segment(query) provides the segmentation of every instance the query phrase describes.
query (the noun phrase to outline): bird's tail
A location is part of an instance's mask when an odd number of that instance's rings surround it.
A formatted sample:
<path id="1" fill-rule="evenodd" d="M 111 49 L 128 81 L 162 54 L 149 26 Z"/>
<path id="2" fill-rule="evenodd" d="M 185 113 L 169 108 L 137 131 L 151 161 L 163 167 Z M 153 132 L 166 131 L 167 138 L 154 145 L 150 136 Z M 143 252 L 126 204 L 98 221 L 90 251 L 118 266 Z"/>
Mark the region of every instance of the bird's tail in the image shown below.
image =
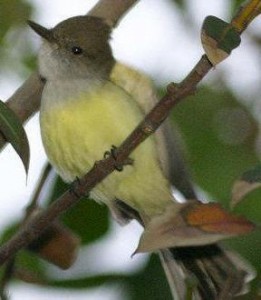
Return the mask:
<path id="1" fill-rule="evenodd" d="M 208 246 L 176 248 L 163 250 L 159 252 L 161 261 L 165 271 L 174 300 L 182 300 L 186 299 L 201 300 L 226 300 L 233 299 L 234 296 L 243 292 L 247 288 L 247 283 L 254 276 L 254 272 L 251 267 L 234 253 L 223 249 L 218 244 L 208 245 Z"/>
<path id="2" fill-rule="evenodd" d="M 247 290 L 247 283 L 255 277 L 255 272 L 251 266 L 236 253 L 230 250 L 226 250 L 219 244 L 211 244 L 203 246 L 179 247 L 168 249 L 158 250 L 159 254 L 170 288 L 174 300 L 183 300 L 187 299 L 200 300 L 228 300 L 232 299 L 237 295 L 242 293 Z M 115 203 L 118 211 L 125 220 L 135 219 L 141 224 L 143 223 L 138 213 L 120 200 L 116 200 Z"/>

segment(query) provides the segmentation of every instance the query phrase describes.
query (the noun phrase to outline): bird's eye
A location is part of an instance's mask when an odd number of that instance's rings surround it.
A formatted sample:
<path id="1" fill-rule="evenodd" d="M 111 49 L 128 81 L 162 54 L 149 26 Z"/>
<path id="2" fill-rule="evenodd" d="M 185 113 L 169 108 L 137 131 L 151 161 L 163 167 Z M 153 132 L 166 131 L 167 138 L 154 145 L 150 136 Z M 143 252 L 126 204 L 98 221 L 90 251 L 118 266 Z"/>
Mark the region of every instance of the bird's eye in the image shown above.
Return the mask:
<path id="1" fill-rule="evenodd" d="M 82 54 L 83 51 L 81 47 L 77 46 L 73 46 L 71 49 L 73 54 L 77 55 Z"/>

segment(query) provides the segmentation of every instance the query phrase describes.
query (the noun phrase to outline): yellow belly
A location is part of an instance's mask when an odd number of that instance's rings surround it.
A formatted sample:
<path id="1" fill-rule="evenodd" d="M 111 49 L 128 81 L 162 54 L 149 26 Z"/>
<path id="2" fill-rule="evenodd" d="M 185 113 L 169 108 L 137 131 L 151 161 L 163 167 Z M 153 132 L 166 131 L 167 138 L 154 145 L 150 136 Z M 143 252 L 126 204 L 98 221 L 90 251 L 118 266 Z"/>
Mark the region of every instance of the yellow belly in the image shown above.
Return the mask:
<path id="1" fill-rule="evenodd" d="M 136 126 L 143 117 L 139 108 L 131 97 L 119 88 L 112 84 L 108 84 L 97 92 L 80 94 L 77 99 L 69 99 L 50 108 L 41 110 L 41 128 L 43 141 L 48 157 L 58 172 L 65 181 L 72 181 L 77 177 L 81 177 L 93 166 L 94 162 L 102 158 L 105 152 L 111 149 L 112 145 L 118 146 Z M 158 162 L 158 158 L 153 137 L 143 143 L 132 153 L 131 157 L 134 161 L 133 165 L 124 167 L 123 172 L 114 172 L 95 188 L 92 195 L 96 200 L 108 203 L 116 198 L 122 200 L 135 209 L 148 215 L 160 213 L 171 200 L 169 184 L 163 175 Z"/>

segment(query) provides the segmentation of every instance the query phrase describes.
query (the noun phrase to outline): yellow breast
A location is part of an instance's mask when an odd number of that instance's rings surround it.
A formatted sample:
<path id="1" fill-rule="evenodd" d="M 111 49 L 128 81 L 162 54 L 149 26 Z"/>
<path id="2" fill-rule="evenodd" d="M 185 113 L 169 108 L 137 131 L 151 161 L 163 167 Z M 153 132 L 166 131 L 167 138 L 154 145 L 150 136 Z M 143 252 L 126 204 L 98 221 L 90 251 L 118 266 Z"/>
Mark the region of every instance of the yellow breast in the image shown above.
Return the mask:
<path id="1" fill-rule="evenodd" d="M 77 177 L 83 176 L 97 160 L 101 159 L 106 151 L 110 150 L 112 145 L 118 146 L 125 139 L 141 120 L 143 116 L 141 111 L 133 99 L 121 89 L 109 82 L 103 88 L 90 92 L 79 93 L 76 99 L 72 97 L 63 101 L 41 110 L 41 128 L 43 141 L 48 157 L 64 180 L 72 181 Z M 96 199 L 107 203 L 117 197 L 136 209 L 141 210 L 148 210 L 160 212 L 159 206 L 163 209 L 162 202 L 168 202 L 170 198 L 169 186 L 161 171 L 158 161 L 154 140 L 150 138 L 138 147 L 131 156 L 134 161 L 133 166 L 126 166 L 123 172 L 115 172 L 98 185 L 93 194 Z M 51 102 L 48 93 L 43 95 L 43 100 Z"/>

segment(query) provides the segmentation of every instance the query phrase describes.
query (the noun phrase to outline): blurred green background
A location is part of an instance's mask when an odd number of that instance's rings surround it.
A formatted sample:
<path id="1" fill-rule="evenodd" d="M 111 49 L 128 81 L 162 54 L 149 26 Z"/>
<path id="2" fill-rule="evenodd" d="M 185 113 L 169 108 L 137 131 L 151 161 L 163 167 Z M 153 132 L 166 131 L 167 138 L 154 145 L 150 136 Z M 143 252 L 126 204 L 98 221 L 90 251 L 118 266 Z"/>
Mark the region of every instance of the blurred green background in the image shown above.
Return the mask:
<path id="1" fill-rule="evenodd" d="M 236 90 L 226 83 L 226 75 L 219 71 L 216 76 L 212 74 L 211 79 L 202 84 L 195 95 L 178 105 L 173 112 L 171 117 L 183 136 L 185 155 L 194 181 L 203 197 L 221 202 L 225 207 L 229 208 L 232 185 L 241 175 L 245 171 L 258 164 L 259 160 L 258 142 L 260 138 L 258 111 L 258 100 L 261 96 L 250 90 L 248 102 L 244 102 Z M 140 300 L 145 299 L 171 299 L 167 284 L 157 255 L 151 255 L 148 261 L 140 268 L 135 271 L 120 273 L 110 272 L 93 275 L 88 274 L 88 265 L 85 269 L 85 273 L 78 277 L 62 277 L 58 275 L 59 271 L 51 272 L 50 265 L 28 252 L 22 250 L 17 259 L 17 263 L 22 270 L 26 270 L 37 279 L 37 284 L 63 289 L 73 289 L 80 290 L 103 286 L 114 288 L 121 287 L 124 292 L 124 299 Z M 37 8 L 31 1 L 12 0 L 8 1 L 0 0 L 0 80 L 7 74 L 24 79 L 36 66 L 34 42 L 27 29 L 25 20 L 30 19 Z M 62 217 L 65 224 L 76 232 L 82 238 L 82 248 L 87 250 L 89 245 L 105 236 L 111 228 L 111 220 L 106 208 L 90 201 L 83 201 Z M 236 250 L 256 268 L 258 275 L 252 285 L 252 291 L 250 295 L 242 297 L 240 299 L 254 299 L 260 278 L 261 268 L 261 237 L 259 232 L 255 232 L 250 235 L 229 240 L 224 243 Z M 261 190 L 256 190 L 249 195 L 234 210 L 257 223 L 261 220 Z M 180 17 L 187 25 L 188 32 L 193 32 L 194 19 L 190 9 L 190 1 L 173 1 L 172 9 L 179 13 Z M 49 189 L 45 204 L 62 192 L 67 187 L 57 178 L 54 185 L 49 184 Z M 1 228 L 2 241 L 15 231 L 19 219 Z M 246 34 L 256 50 L 260 52 L 260 42 L 261 36 L 249 30 Z M 231 16 L 242 1 L 227 1 L 227 13 Z M 158 85 L 159 93 L 163 93 L 164 87 Z M 260 82 L 260 73 L 259 78 L 255 78 L 255 82 Z M 259 62 L 261 71 L 261 59 Z"/>

